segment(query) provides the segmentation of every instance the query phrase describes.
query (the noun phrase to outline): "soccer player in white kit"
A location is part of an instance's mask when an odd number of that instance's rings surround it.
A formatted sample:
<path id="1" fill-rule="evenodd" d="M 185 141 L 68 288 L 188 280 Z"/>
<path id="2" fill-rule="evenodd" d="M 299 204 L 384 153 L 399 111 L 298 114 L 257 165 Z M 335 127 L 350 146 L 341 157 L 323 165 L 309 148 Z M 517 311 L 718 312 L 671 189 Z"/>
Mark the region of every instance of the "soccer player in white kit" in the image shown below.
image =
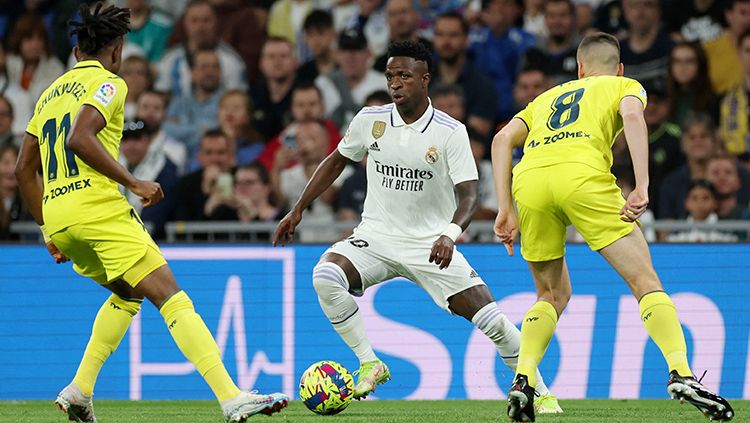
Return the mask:
<path id="1" fill-rule="evenodd" d="M 468 227 L 477 204 L 477 172 L 465 126 L 432 106 L 428 96 L 430 53 L 421 43 L 409 41 L 391 44 L 385 75 L 393 103 L 378 107 L 365 107 L 354 117 L 347 132 L 336 149 L 318 167 L 295 205 L 279 224 L 273 236 L 273 244 L 290 242 L 305 209 L 332 184 L 350 160 L 358 162 L 367 154 L 367 190 L 361 222 L 351 237 L 336 243 L 325 252 L 313 271 L 313 284 L 323 311 L 339 334 L 360 360 L 359 375 L 353 398 L 361 399 L 391 378 L 388 368 L 375 354 L 366 335 L 360 313 L 352 295 L 359 296 L 368 287 L 399 276 L 413 281 L 425 290 L 439 306 L 470 321 L 494 342 L 503 361 L 515 372 L 520 344 L 520 332 L 499 309 L 485 283 L 454 245 L 456 238 Z M 542 382 L 535 387 L 540 396 L 536 403 L 539 413 L 561 413 L 557 400 Z"/>

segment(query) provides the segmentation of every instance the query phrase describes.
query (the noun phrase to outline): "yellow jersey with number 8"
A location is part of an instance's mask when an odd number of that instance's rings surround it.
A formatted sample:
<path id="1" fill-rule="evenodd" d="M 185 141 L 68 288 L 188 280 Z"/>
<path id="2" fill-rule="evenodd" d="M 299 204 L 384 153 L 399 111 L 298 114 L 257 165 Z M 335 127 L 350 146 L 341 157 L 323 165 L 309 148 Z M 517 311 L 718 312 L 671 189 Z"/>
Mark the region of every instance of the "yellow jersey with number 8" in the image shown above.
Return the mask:
<path id="1" fill-rule="evenodd" d="M 61 76 L 44 91 L 35 106 L 33 116 L 25 131 L 38 139 L 43 172 L 44 189 L 43 194 L 43 217 L 48 233 L 53 234 L 71 225 L 108 218 L 130 207 L 125 198 L 118 190 L 118 184 L 87 165 L 67 148 L 66 141 L 78 113 L 83 105 L 88 105 L 98 110 L 106 121 L 106 125 L 96 136 L 109 154 L 116 160 L 118 156 L 123 126 L 125 98 L 127 94 L 127 84 L 116 75 L 108 71 L 96 60 L 79 62 L 75 67 Z"/>
<path id="2" fill-rule="evenodd" d="M 623 123 L 619 111 L 620 101 L 627 96 L 634 96 L 640 99 L 645 107 L 647 99 L 646 93 L 641 84 L 631 78 L 612 76 L 594 76 L 561 84 L 541 94 L 524 109 L 515 116 L 525 123 L 529 131 L 523 149 L 523 157 L 513 170 L 514 175 L 529 169 L 548 166 L 560 163 L 582 163 L 600 171 L 609 172 L 612 165 L 612 143 L 623 128 Z"/>

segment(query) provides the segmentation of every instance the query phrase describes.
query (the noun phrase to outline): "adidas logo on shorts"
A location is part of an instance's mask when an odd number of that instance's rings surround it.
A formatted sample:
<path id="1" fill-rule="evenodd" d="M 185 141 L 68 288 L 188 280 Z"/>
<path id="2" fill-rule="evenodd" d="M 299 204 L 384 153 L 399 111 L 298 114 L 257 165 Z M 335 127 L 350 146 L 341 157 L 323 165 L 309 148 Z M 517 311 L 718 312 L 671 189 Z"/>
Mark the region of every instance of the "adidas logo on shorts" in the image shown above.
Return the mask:
<path id="1" fill-rule="evenodd" d="M 369 150 L 376 151 L 380 151 L 379 147 L 377 142 L 373 142 L 369 147 Z"/>

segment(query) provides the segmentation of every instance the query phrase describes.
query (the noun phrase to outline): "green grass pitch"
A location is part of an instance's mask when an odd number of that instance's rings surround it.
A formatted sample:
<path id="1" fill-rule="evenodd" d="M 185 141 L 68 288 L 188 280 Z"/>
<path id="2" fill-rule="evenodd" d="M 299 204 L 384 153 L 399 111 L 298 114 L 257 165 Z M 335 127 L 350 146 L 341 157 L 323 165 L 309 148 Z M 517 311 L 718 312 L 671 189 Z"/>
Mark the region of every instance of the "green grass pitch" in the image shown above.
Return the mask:
<path id="1" fill-rule="evenodd" d="M 336 416 L 318 416 L 308 411 L 300 401 L 294 401 L 283 411 L 270 417 L 261 415 L 251 418 L 248 422 L 340 423 L 461 423 L 506 422 L 504 401 L 480 401 L 446 400 L 442 401 L 365 401 L 353 403 L 347 410 Z M 561 405 L 565 410 L 565 414 L 557 416 L 538 416 L 537 423 L 563 423 L 613 422 L 620 423 L 708 422 L 693 406 L 675 401 L 659 400 L 562 400 Z M 99 423 L 221 423 L 223 420 L 217 403 L 213 401 L 125 401 L 99 400 L 94 403 Z M 54 406 L 51 401 L 0 401 L 0 422 L 29 423 L 63 423 L 67 421 L 66 416 Z M 750 401 L 736 401 L 732 401 L 736 416 L 733 422 L 750 422 Z"/>

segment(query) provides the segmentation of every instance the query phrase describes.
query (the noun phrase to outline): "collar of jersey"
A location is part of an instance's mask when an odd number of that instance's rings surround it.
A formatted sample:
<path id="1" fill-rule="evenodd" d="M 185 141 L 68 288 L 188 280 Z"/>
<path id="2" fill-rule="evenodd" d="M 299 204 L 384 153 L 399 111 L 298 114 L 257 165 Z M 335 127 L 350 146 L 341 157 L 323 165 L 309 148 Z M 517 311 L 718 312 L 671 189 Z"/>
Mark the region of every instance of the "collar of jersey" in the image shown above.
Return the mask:
<path id="1" fill-rule="evenodd" d="M 435 112 L 434 108 L 432 106 L 431 101 L 428 97 L 428 107 L 422 116 L 414 122 L 410 124 L 406 124 L 403 120 L 395 105 L 394 106 L 391 111 L 391 126 L 396 127 L 407 126 L 405 127 L 411 128 L 423 134 L 431 122 Z"/>
<path id="2" fill-rule="evenodd" d="M 74 67 L 75 68 L 90 67 L 97 67 L 103 69 L 105 68 L 103 66 L 99 61 L 95 60 L 84 60 L 86 61 L 81 61 L 77 63 Z"/>

